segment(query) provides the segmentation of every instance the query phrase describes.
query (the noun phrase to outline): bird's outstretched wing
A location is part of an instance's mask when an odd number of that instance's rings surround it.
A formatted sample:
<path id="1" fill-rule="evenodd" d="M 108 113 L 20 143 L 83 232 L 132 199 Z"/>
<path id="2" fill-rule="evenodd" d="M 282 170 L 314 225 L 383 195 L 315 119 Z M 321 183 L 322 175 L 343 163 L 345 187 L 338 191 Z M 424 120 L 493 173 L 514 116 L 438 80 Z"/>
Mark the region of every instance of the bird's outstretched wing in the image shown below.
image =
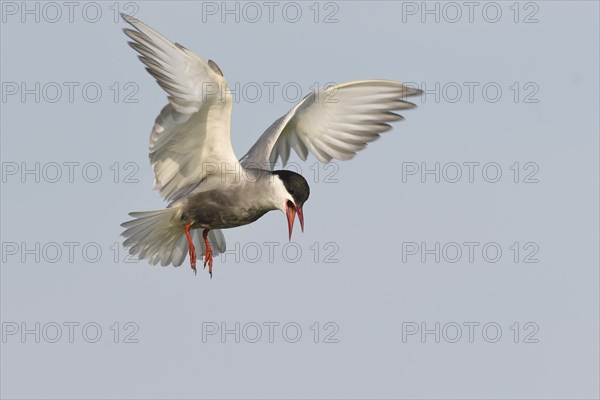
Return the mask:
<path id="1" fill-rule="evenodd" d="M 133 17 L 122 14 L 122 18 L 137 30 L 124 29 L 125 34 L 131 39 L 130 46 L 140 54 L 139 58 L 146 66 L 147 70 L 167 93 L 169 102 L 162 110 L 156 119 L 150 138 L 149 155 L 155 176 L 154 186 L 166 200 L 173 200 L 188 192 L 201 181 L 206 173 L 215 171 L 215 166 L 238 162 L 231 145 L 230 136 L 230 123 L 232 100 L 226 81 L 219 67 L 211 59 L 207 62 L 181 45 L 173 43 L 151 28 Z"/>
<path id="2" fill-rule="evenodd" d="M 397 121 L 404 118 L 393 111 L 415 108 L 415 104 L 405 101 L 406 97 L 419 95 L 422 91 L 405 86 L 400 82 L 385 80 L 366 80 L 351 82 L 313 91 L 292 108 L 288 113 L 277 120 L 269 127 L 241 160 L 244 166 L 249 167 L 272 168 L 280 156 L 285 167 L 292 147 L 302 160 L 306 160 L 309 151 L 320 161 L 326 163 L 333 159 L 346 160 L 353 158 L 357 152 L 366 147 L 367 143 L 377 139 L 379 134 L 391 129 L 389 122 Z"/>

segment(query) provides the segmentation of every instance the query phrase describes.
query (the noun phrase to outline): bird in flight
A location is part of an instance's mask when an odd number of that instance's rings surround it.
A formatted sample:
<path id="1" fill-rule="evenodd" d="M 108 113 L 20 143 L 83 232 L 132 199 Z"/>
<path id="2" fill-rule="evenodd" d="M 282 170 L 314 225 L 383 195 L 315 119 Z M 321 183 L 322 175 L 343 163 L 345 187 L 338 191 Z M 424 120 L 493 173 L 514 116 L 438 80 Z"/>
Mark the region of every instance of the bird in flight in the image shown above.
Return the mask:
<path id="1" fill-rule="evenodd" d="M 170 205 L 162 210 L 130 213 L 132 220 L 123 223 L 124 246 L 129 248 L 129 253 L 154 264 L 181 266 L 188 253 L 191 267 L 196 274 L 197 247 L 202 255 L 212 277 L 213 256 L 225 251 L 225 240 L 221 230 L 250 224 L 271 210 L 280 210 L 286 215 L 290 241 L 296 215 L 304 232 L 303 206 L 309 196 L 309 185 L 301 175 L 288 170 L 272 170 L 280 157 L 285 168 L 292 148 L 303 161 L 310 153 L 323 163 L 351 159 L 370 142 L 376 140 L 380 134 L 391 129 L 390 122 L 404 119 L 394 111 L 414 108 L 415 104 L 405 101 L 407 97 L 421 94 L 420 90 L 408 87 L 400 82 L 388 80 L 360 80 L 314 90 L 270 126 L 244 156 L 238 159 L 232 148 L 230 137 L 232 99 L 223 72 L 213 60 L 206 61 L 178 43 L 172 42 L 147 25 L 129 15 L 121 14 L 122 18 L 135 29 L 123 29 L 130 40 L 129 45 L 139 53 L 139 59 L 168 95 L 168 103 L 156 118 L 150 137 L 149 156 L 154 174 L 154 187 Z"/>

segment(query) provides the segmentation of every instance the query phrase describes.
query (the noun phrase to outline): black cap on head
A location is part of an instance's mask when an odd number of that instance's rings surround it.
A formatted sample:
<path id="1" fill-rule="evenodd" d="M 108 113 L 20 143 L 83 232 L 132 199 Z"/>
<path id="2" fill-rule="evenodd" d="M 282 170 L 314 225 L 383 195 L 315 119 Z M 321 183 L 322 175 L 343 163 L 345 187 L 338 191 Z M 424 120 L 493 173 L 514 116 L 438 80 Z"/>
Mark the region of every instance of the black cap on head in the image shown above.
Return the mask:
<path id="1" fill-rule="evenodd" d="M 308 198 L 310 193 L 309 185 L 305 179 L 301 175 L 291 171 L 285 170 L 278 170 L 276 171 L 272 171 L 273 175 L 278 175 L 283 182 L 286 189 L 290 194 L 294 200 L 295 204 L 300 208 Z"/>

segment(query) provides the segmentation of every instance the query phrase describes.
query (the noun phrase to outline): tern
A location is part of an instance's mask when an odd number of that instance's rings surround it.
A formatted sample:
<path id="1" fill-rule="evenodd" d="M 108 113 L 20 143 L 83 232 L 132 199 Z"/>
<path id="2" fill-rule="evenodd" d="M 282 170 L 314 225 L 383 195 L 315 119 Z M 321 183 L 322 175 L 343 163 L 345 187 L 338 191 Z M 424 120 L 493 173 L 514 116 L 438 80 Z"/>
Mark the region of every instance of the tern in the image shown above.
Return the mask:
<path id="1" fill-rule="evenodd" d="M 391 80 L 362 80 L 316 89 L 307 95 L 288 112 L 273 123 L 242 158 L 235 157 L 230 138 L 230 123 L 232 108 L 232 97 L 222 71 L 213 60 L 206 61 L 178 43 L 174 43 L 147 25 L 129 15 L 121 14 L 122 18 L 135 29 L 124 28 L 124 32 L 130 40 L 129 45 L 139 53 L 138 57 L 168 96 L 168 102 L 156 119 L 150 136 L 149 156 L 154 175 L 154 187 L 169 205 L 163 210 L 130 213 L 132 220 L 123 223 L 124 246 L 129 248 L 129 253 L 154 264 L 181 266 L 189 253 L 191 269 L 196 273 L 197 248 L 201 249 L 202 255 L 212 277 L 213 255 L 225 252 L 225 240 L 221 230 L 250 224 L 270 211 L 279 210 L 286 214 L 290 241 L 296 215 L 304 232 L 303 206 L 309 197 L 309 185 L 301 175 L 288 170 L 272 170 L 279 159 L 286 166 L 292 148 L 304 162 L 310 153 L 323 164 L 334 160 L 349 160 L 383 133 L 391 129 L 390 123 L 404 118 L 395 111 L 417 107 L 407 97 L 419 95 L 422 91 Z"/>

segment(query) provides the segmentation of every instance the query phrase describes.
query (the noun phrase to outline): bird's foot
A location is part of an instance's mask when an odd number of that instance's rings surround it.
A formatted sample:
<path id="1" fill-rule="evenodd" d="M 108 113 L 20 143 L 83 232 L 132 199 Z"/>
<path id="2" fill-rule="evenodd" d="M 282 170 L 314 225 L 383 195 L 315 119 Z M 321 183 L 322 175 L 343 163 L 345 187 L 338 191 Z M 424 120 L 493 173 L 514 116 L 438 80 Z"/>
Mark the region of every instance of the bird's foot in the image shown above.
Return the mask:
<path id="1" fill-rule="evenodd" d="M 207 250 L 207 251 L 204 255 L 204 269 L 208 263 L 209 269 L 209 273 L 212 279 L 212 273 L 213 257 L 212 252 L 211 250 Z"/>
<path id="2" fill-rule="evenodd" d="M 203 236 L 205 244 L 205 248 L 206 248 L 204 255 L 204 268 L 206 268 L 207 263 L 209 267 L 209 273 L 212 280 L 212 273 L 213 257 L 212 250 L 208 241 L 207 236 L 209 231 L 208 230 L 204 230 L 203 232 Z"/>
<path id="3" fill-rule="evenodd" d="M 190 260 L 190 264 L 193 271 L 195 275 L 197 275 L 196 262 L 197 258 L 195 250 L 195 248 L 192 243 L 192 245 L 189 252 Z"/>
<path id="4" fill-rule="evenodd" d="M 189 255 L 190 259 L 190 264 L 193 271 L 195 275 L 197 274 L 196 265 L 197 255 L 196 257 L 195 247 L 193 243 L 193 241 L 190 234 L 190 228 L 191 224 L 188 224 L 184 226 L 184 231 L 186 235 L 188 242 Z"/>

